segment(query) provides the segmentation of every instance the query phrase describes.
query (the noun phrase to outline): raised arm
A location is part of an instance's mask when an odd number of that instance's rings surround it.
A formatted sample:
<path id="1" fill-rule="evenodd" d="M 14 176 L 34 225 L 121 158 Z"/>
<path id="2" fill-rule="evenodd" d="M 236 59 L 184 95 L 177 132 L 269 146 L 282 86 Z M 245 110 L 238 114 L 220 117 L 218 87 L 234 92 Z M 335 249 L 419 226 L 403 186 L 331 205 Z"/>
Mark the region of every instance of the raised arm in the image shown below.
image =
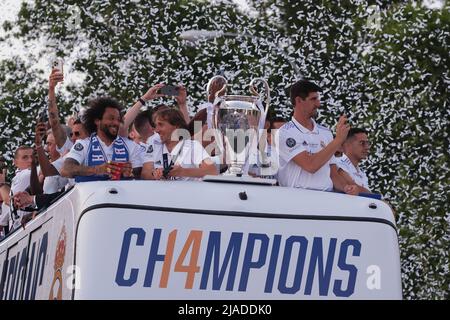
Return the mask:
<path id="1" fill-rule="evenodd" d="M 37 171 L 37 158 L 35 153 L 33 152 L 31 168 L 30 181 L 30 194 L 35 195 L 44 193 L 43 192 L 43 182 L 41 185 Z"/>
<path id="2" fill-rule="evenodd" d="M 128 109 L 125 115 L 119 131 L 119 135 L 123 137 L 128 137 L 128 129 L 135 119 L 137 115 L 138 115 L 143 104 L 139 100 L 129 109 Z M 157 93 L 165 84 L 157 84 L 149 89 L 149 90 L 140 98 L 146 102 L 165 95 Z"/>
<path id="3" fill-rule="evenodd" d="M 46 154 L 42 145 L 42 138 L 45 134 L 46 130 L 46 124 L 41 122 L 36 125 L 35 142 L 35 147 L 37 155 L 39 165 L 42 173 L 45 177 L 50 176 L 59 175 L 58 172 L 50 162 Z"/>
<path id="4" fill-rule="evenodd" d="M 347 123 L 347 120 L 345 116 L 341 116 L 338 122 L 336 131 L 336 135 L 335 139 L 330 142 L 327 146 L 317 153 L 311 154 L 307 153 L 309 152 L 304 151 L 294 157 L 293 161 L 303 169 L 310 173 L 314 173 L 327 163 L 339 148 L 345 140 L 350 129 L 350 127 Z"/>
<path id="5" fill-rule="evenodd" d="M 48 101 L 49 99 L 48 110 L 49 120 L 55 140 L 56 144 L 57 144 L 58 148 L 62 148 L 65 142 L 66 142 L 67 136 L 62 126 L 61 125 L 59 117 L 59 113 L 56 102 L 55 89 L 58 82 L 63 82 L 64 78 L 63 74 L 57 69 L 53 69 L 49 77 L 49 88 Z"/>
<path id="6" fill-rule="evenodd" d="M 185 123 L 189 123 L 191 119 L 190 118 L 187 106 L 187 92 L 185 87 L 181 85 L 179 85 L 179 94 L 176 98 L 179 109 L 183 115 L 184 119 L 187 122 Z"/>

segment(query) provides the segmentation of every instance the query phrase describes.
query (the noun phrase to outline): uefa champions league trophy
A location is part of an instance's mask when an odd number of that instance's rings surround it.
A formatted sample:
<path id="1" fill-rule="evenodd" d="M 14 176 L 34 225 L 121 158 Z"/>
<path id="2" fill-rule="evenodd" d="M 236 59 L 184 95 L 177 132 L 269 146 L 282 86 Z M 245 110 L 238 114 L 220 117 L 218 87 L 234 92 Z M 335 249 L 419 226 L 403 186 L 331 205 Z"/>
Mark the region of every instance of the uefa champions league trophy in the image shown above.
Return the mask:
<path id="1" fill-rule="evenodd" d="M 226 90 L 227 83 L 216 94 L 216 100 L 214 104 L 213 123 L 216 139 L 220 149 L 225 153 L 225 158 L 229 168 L 223 175 L 238 177 L 246 176 L 246 171 L 245 167 L 248 166 L 249 154 L 252 153 L 256 155 L 259 136 L 260 123 L 264 124 L 265 117 L 269 108 L 270 98 L 270 90 L 267 82 L 261 78 L 254 78 L 250 84 L 250 91 L 253 95 L 252 96 L 236 95 L 230 95 L 218 96 Z M 266 98 L 266 105 L 264 111 L 259 95 L 254 86 L 258 80 L 264 85 Z"/>

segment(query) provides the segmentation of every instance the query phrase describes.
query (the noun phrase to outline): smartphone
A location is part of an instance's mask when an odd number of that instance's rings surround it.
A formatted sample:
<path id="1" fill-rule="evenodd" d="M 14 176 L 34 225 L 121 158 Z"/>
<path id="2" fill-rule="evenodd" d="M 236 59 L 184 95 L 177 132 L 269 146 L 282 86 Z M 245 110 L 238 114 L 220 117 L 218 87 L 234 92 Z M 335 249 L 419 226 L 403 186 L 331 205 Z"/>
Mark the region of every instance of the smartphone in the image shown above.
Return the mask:
<path id="1" fill-rule="evenodd" d="M 160 89 L 160 93 L 169 96 L 178 96 L 179 94 L 179 88 L 178 86 L 166 85 Z"/>
<path id="2" fill-rule="evenodd" d="M 39 114 L 38 121 L 39 122 L 47 123 L 49 119 L 48 118 L 47 110 L 41 110 L 43 111 Z"/>
<path id="3" fill-rule="evenodd" d="M 56 58 L 53 62 L 52 67 L 54 69 L 58 69 L 62 74 L 63 72 L 63 60 L 60 58 Z"/>

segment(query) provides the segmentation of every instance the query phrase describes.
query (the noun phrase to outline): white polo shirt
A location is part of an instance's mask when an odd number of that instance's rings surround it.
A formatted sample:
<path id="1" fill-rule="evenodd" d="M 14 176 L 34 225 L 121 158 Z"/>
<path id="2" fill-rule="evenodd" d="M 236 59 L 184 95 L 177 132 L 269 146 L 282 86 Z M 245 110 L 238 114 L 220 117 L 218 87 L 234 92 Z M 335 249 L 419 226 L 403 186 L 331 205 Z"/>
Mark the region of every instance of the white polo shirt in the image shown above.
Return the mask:
<path id="1" fill-rule="evenodd" d="M 279 162 L 278 181 L 281 186 L 286 186 L 300 188 L 331 191 L 334 187 L 330 175 L 330 165 L 336 163 L 334 156 L 314 174 L 310 173 L 303 169 L 292 160 L 295 156 L 305 151 L 311 154 L 317 153 L 328 145 L 333 139 L 333 135 L 329 129 L 318 124 L 313 120 L 313 130 L 311 131 L 301 125 L 301 124 L 292 117 L 292 120 L 283 125 L 278 131 L 279 137 Z"/>
<path id="2" fill-rule="evenodd" d="M 163 154 L 167 154 L 168 164 L 170 164 L 175 157 L 174 165 L 178 165 L 184 168 L 198 168 L 204 160 L 209 159 L 212 161 L 208 153 L 198 141 L 194 140 L 182 140 L 169 152 L 164 144 L 163 145 L 158 137 L 153 140 L 152 148 L 151 152 L 147 152 L 145 156 L 146 158 L 145 162 L 153 162 L 154 168 L 164 168 Z M 185 177 L 174 177 L 174 180 L 199 180 L 199 178 Z"/>
<path id="3" fill-rule="evenodd" d="M 85 138 L 87 139 L 77 140 L 75 144 L 68 153 L 65 158 L 71 158 L 77 161 L 79 164 L 87 166 L 88 164 L 88 153 L 90 141 L 90 138 Z M 122 138 L 125 143 L 127 149 L 129 154 L 129 160 L 132 164 L 132 168 L 136 168 L 142 166 L 142 162 L 140 153 L 141 151 L 141 147 L 133 141 L 127 138 Z M 111 160 L 114 152 L 114 143 L 112 143 L 108 146 L 97 136 L 107 161 L 108 160 Z"/>
<path id="4" fill-rule="evenodd" d="M 338 168 L 343 170 L 350 175 L 350 176 L 354 181 L 357 185 L 361 186 L 369 190 L 370 191 L 368 184 L 368 179 L 364 171 L 359 168 L 359 166 L 355 167 L 349 158 L 344 154 L 342 155 L 344 156 L 337 158 L 337 162 L 336 164 Z"/>

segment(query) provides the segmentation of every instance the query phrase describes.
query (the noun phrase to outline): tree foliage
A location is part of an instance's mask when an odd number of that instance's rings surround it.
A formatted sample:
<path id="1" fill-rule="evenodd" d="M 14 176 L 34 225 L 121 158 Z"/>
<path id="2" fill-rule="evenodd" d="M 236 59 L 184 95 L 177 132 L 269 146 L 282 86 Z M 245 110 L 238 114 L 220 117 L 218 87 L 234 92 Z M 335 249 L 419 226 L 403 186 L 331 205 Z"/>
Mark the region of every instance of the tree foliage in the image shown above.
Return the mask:
<path id="1" fill-rule="evenodd" d="M 72 83 L 66 83 L 58 101 L 64 115 L 82 108 L 90 98 L 107 93 L 130 105 L 152 85 L 160 82 L 184 84 L 187 88 L 192 112 L 205 98 L 205 85 L 212 76 L 223 70 L 231 83 L 231 93 L 248 95 L 247 86 L 252 78 L 265 77 L 272 89 L 272 112 L 288 116 L 292 109 L 287 95 L 289 86 L 300 75 L 295 73 L 289 61 L 294 61 L 303 76 L 317 81 L 324 89 L 319 121 L 332 127 L 341 113 L 348 115 L 352 125 L 368 128 L 373 143 L 372 154 L 365 163 L 372 188 L 386 196 L 396 210 L 401 253 L 404 297 L 414 299 L 448 299 L 449 283 L 449 144 L 448 128 L 450 111 L 448 98 L 449 76 L 449 7 L 433 11 L 411 1 L 394 1 L 342 0 L 336 1 L 250 0 L 251 12 L 242 12 L 233 1 L 118 1 L 56 0 L 52 2 L 38 0 L 22 5 L 16 22 L 8 22 L 3 26 L 7 33 L 6 41 L 17 38 L 26 46 L 37 49 L 25 59 L 16 56 L 0 62 L 0 98 L 1 152 L 9 156 L 16 146 L 30 141 L 36 115 L 46 104 L 46 77 L 50 70 L 32 72 L 33 66 L 41 59 L 50 61 L 56 54 L 66 60 L 66 74 L 77 75 Z M 201 41 L 195 46 L 179 39 L 180 32 L 191 29 L 220 30 L 241 35 Z"/>

